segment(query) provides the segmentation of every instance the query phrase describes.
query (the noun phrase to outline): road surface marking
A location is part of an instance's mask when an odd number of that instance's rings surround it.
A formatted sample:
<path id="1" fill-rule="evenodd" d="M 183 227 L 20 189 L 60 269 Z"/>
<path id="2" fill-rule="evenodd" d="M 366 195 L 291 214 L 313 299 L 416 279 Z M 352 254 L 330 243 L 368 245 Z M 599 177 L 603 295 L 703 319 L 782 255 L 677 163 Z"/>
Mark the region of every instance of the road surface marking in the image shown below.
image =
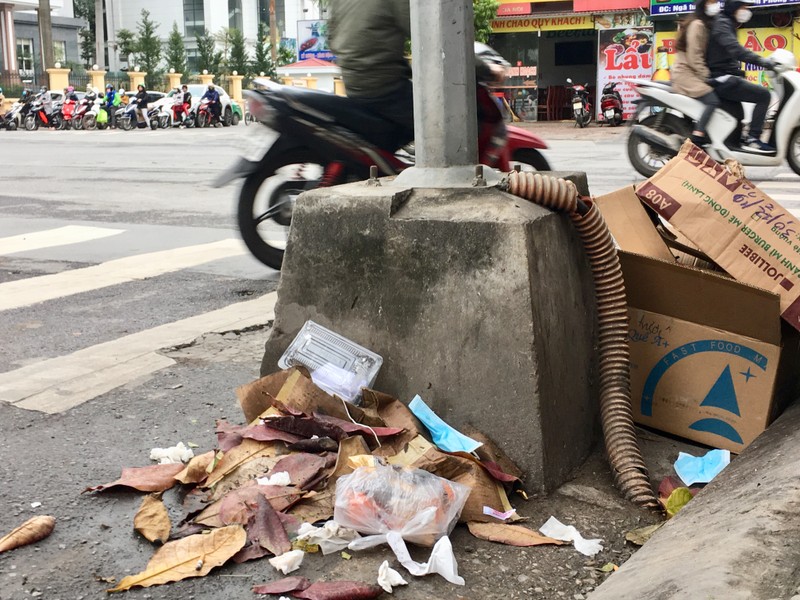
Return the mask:
<path id="1" fill-rule="evenodd" d="M 65 226 L 59 228 L 0 238 L 0 255 L 5 255 L 90 241 L 116 235 L 125 230 L 85 226 Z"/>
<path id="2" fill-rule="evenodd" d="M 176 361 L 157 353 L 162 349 L 188 343 L 207 333 L 232 331 L 266 323 L 273 319 L 277 293 L 272 292 L 257 299 L 238 303 L 210 312 L 156 327 L 77 351 L 71 354 L 41 361 L 0 375 L 0 401 L 23 409 L 52 414 L 63 412 L 119 387 L 171 365 Z"/>
<path id="3" fill-rule="evenodd" d="M 239 239 L 225 239 L 217 242 L 137 255 L 109 261 L 94 266 L 0 284 L 0 311 L 23 307 L 50 300 L 128 282 L 152 277 L 196 266 L 216 260 L 245 254 L 248 250 Z"/>

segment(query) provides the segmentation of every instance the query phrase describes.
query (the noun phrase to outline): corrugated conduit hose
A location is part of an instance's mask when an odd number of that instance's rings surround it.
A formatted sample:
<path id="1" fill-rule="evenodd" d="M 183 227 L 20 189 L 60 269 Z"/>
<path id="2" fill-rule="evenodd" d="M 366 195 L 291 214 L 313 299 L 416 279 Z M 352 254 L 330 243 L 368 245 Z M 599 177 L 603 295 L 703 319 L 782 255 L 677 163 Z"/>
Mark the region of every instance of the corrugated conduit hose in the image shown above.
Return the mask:
<path id="1" fill-rule="evenodd" d="M 568 213 L 579 233 L 589 260 L 593 276 L 598 311 L 599 341 L 600 412 L 606 451 L 616 485 L 627 499 L 638 506 L 654 509 L 660 508 L 651 485 L 649 475 L 638 444 L 631 408 L 630 375 L 630 359 L 628 341 L 628 320 L 624 282 L 614 242 L 602 216 L 594 203 L 589 205 L 579 200 L 576 187 L 572 182 L 534 172 L 512 172 L 507 178 L 507 192 L 549 209 Z"/>

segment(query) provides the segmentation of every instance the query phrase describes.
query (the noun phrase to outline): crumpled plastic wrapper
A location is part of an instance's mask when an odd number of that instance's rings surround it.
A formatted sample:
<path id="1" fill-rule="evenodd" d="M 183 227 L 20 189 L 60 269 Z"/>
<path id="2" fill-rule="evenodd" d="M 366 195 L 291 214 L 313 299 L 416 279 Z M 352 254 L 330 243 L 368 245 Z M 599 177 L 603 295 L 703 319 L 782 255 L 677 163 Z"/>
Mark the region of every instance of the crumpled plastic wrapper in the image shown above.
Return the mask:
<path id="1" fill-rule="evenodd" d="M 324 555 L 326 555 L 343 550 L 353 541 L 361 537 L 357 531 L 340 525 L 334 520 L 328 520 L 322 527 L 317 527 L 305 522 L 301 525 L 298 531 L 297 539 L 306 541 L 311 544 L 318 545 Z"/>
<path id="2" fill-rule="evenodd" d="M 181 464 L 187 462 L 194 457 L 194 453 L 191 448 L 186 447 L 183 442 L 179 442 L 176 446 L 165 448 L 153 448 L 150 453 L 150 460 L 158 461 L 159 464 Z"/>

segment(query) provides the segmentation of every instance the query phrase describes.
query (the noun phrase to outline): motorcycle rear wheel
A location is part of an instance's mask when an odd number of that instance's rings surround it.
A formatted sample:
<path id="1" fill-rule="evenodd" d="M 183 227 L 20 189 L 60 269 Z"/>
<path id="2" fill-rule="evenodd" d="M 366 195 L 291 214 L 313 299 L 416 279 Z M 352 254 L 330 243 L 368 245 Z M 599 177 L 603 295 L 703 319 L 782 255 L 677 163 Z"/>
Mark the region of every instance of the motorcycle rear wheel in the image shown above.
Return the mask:
<path id="1" fill-rule="evenodd" d="M 72 125 L 73 129 L 78 130 L 78 131 L 83 129 L 83 121 L 84 117 L 80 116 L 81 117 L 75 117 L 72 121 Z"/>
<path id="2" fill-rule="evenodd" d="M 240 193 L 237 210 L 237 219 L 242 239 L 254 257 L 266 265 L 276 270 L 281 269 L 285 247 L 296 197 L 302 192 L 317 187 L 319 180 L 297 177 L 300 173 L 315 164 L 313 152 L 307 149 L 294 149 L 263 165 L 246 179 Z M 275 184 L 271 189 L 267 189 L 266 199 L 258 193 L 263 185 L 271 181 Z"/>
<path id="3" fill-rule="evenodd" d="M 82 128 L 88 131 L 96 129 L 97 125 L 96 116 L 90 113 L 84 116 L 82 120 Z"/>
<path id="4" fill-rule="evenodd" d="M 627 144 L 627 151 L 629 160 L 636 171 L 645 177 L 651 177 L 675 155 L 654 147 L 641 137 L 635 130 L 631 130 Z M 661 113 L 647 117 L 638 123 L 644 127 L 648 127 L 667 135 L 678 134 L 683 140 L 691 135 L 691 126 L 675 115 L 666 113 Z M 658 118 L 662 118 L 660 125 L 656 126 Z"/>
<path id="5" fill-rule="evenodd" d="M 129 132 L 132 128 L 132 120 L 130 116 L 124 115 L 118 119 L 118 126 L 122 129 Z"/>
<path id="6" fill-rule="evenodd" d="M 161 129 L 165 129 L 169 128 L 170 124 L 170 120 L 169 116 L 165 115 L 163 115 L 158 117 L 158 125 Z"/>
<path id="7" fill-rule="evenodd" d="M 787 152 L 787 159 L 791 168 L 796 174 L 800 175 L 800 126 L 793 131 L 790 137 Z"/>

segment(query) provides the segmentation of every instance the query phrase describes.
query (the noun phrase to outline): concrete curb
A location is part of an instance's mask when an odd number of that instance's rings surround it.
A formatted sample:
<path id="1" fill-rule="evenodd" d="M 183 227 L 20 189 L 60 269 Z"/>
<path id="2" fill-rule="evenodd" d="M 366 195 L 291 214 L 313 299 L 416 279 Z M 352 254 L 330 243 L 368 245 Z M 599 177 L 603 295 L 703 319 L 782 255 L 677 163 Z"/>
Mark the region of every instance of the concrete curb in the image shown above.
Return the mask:
<path id="1" fill-rule="evenodd" d="M 589 600 L 660 600 L 670 598 L 716 600 L 788 599 L 799 592 L 800 584 L 800 454 L 800 402 L 797 402 L 676 516 L 656 533 L 653 538 L 590 596 Z"/>

